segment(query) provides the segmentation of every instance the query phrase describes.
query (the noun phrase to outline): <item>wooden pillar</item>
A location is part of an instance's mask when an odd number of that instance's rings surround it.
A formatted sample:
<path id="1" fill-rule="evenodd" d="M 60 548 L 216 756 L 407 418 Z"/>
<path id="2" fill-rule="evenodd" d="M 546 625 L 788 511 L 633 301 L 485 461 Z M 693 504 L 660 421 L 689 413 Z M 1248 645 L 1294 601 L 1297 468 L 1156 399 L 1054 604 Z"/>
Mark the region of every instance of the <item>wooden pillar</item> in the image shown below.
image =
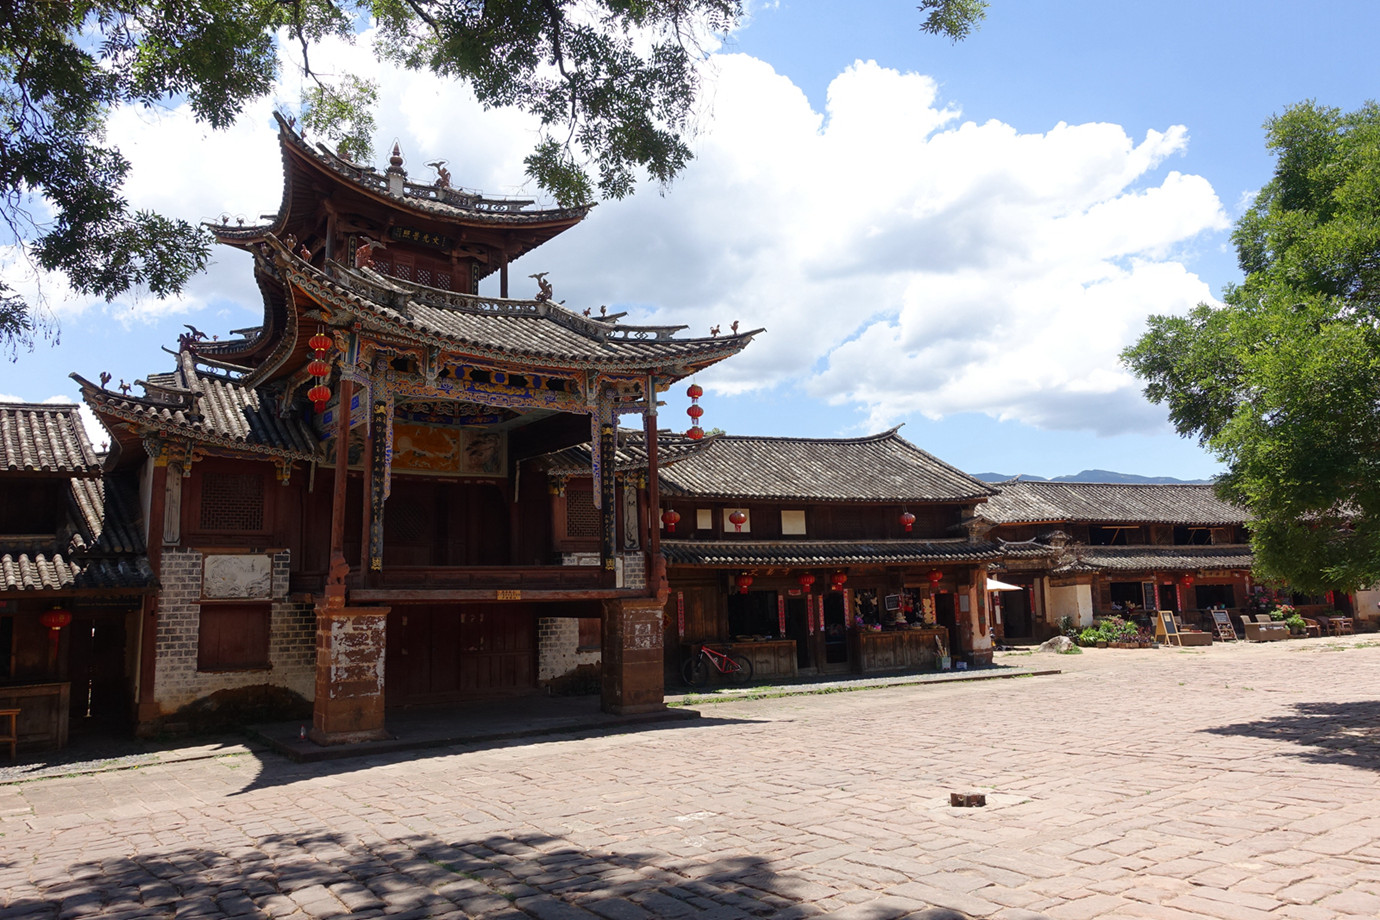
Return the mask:
<path id="1" fill-rule="evenodd" d="M 614 572 L 617 549 L 616 529 L 617 509 L 615 482 L 615 433 L 610 414 L 605 406 L 601 405 L 598 428 L 598 442 L 592 447 L 599 451 L 601 464 L 597 486 L 599 493 L 601 566 L 607 572 Z"/>
<path id="2" fill-rule="evenodd" d="M 330 536 L 330 551 L 333 570 L 337 564 L 337 559 L 344 563 L 343 547 L 347 489 L 350 420 L 353 385 L 351 381 L 342 377 L 339 386 L 340 393 L 336 417 L 336 456 L 333 486 L 332 516 Z"/>
<path id="3" fill-rule="evenodd" d="M 608 600 L 604 601 L 602 621 L 601 709 L 614 714 L 629 714 L 664 710 L 663 605 L 654 596 Z"/>
<path id="4" fill-rule="evenodd" d="M 391 475 L 392 401 L 391 394 L 381 398 L 377 396 L 371 401 L 371 435 L 369 439 L 373 443 L 366 492 L 369 497 L 371 518 L 368 534 L 368 572 L 380 572 L 382 568 L 382 556 L 384 549 L 384 511 L 389 489 L 389 482 Z"/>
<path id="5" fill-rule="evenodd" d="M 660 555 L 659 461 L 659 447 L 657 439 L 657 411 L 654 378 L 648 377 L 646 398 L 647 405 L 644 417 L 644 435 L 646 439 L 648 465 L 647 498 L 649 509 L 649 524 L 646 544 L 648 560 L 647 572 L 651 572 L 653 568 L 651 561 Z"/>
<path id="6" fill-rule="evenodd" d="M 140 618 L 138 676 L 138 695 L 136 707 L 136 733 L 143 735 L 152 731 L 161 712 L 156 700 L 157 629 L 160 595 L 145 596 L 142 604 Z M 159 444 L 157 452 L 150 458 L 153 464 L 146 549 L 150 566 L 155 578 L 160 575 L 164 541 L 165 507 L 169 470 L 166 448 Z"/>
<path id="7" fill-rule="evenodd" d="M 509 291 L 508 258 L 506 252 L 500 255 L 501 260 L 500 265 L 500 297 L 505 299 L 509 297 Z"/>
<path id="8" fill-rule="evenodd" d="M 375 445 L 372 436 L 372 416 L 366 412 L 362 456 L 361 523 L 360 546 L 358 565 L 367 582 L 369 569 L 368 562 L 371 530 L 373 521 L 372 511 L 373 507 L 373 479 L 372 475 Z"/>

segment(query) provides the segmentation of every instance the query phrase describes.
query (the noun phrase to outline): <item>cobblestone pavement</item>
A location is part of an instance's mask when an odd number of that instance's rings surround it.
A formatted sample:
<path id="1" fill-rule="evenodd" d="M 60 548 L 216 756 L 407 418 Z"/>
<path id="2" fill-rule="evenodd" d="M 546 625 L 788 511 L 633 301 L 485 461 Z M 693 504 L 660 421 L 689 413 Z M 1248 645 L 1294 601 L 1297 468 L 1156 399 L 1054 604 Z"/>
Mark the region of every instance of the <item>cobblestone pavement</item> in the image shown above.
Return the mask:
<path id="1" fill-rule="evenodd" d="M 1098 650 L 1075 656 L 1007 657 L 1063 668 L 1062 675 L 713 704 L 700 720 L 635 731 L 302 765 L 254 753 L 0 786 L 0 917 L 450 917 L 635 920 L 639 918 L 834 917 L 873 920 L 941 915 L 933 906 L 984 918 L 1100 918 L 1376 918 L 1380 913 L 1380 641 L 1365 637 L 1191 649 Z M 985 792 L 986 808 L 951 808 L 948 794 Z"/>

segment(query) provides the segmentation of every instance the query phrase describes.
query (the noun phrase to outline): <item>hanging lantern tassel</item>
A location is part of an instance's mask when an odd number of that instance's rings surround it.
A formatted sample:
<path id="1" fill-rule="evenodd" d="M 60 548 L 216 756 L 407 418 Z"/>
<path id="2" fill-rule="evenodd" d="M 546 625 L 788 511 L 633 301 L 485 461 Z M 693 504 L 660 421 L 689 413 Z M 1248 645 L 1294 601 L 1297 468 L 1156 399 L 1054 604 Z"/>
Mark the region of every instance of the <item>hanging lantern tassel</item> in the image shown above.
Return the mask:
<path id="1" fill-rule="evenodd" d="M 696 402 L 703 394 L 702 388 L 697 384 L 692 383 L 687 389 L 687 394 L 693 403 L 688 407 L 687 412 L 692 421 L 692 425 L 686 432 L 686 438 L 697 441 L 703 438 L 704 433 L 698 422 L 703 414 L 703 408 Z"/>

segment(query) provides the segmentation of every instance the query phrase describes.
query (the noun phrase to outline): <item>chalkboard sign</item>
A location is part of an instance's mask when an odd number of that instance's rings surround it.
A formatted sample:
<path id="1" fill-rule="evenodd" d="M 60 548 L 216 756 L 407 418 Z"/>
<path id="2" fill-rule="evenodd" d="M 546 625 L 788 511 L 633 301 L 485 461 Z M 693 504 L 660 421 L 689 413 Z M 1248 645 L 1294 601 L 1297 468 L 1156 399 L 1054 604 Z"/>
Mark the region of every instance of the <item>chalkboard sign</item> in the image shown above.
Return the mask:
<path id="1" fill-rule="evenodd" d="M 1159 606 L 1156 591 L 1156 586 L 1153 581 L 1142 582 L 1143 608 L 1146 612 L 1156 611 Z"/>
<path id="2" fill-rule="evenodd" d="M 1157 615 L 1157 622 L 1156 639 L 1162 637 L 1166 644 L 1182 644 L 1179 637 L 1174 611 L 1170 610 L 1158 610 Z"/>
<path id="3" fill-rule="evenodd" d="M 884 609 L 890 612 L 894 612 L 900 609 L 901 605 L 901 599 L 900 595 L 893 594 L 884 596 Z"/>
<path id="4" fill-rule="evenodd" d="M 1234 629 L 1225 610 L 1215 609 L 1212 612 L 1215 628 L 1219 638 L 1224 641 L 1235 641 L 1237 637 Z"/>

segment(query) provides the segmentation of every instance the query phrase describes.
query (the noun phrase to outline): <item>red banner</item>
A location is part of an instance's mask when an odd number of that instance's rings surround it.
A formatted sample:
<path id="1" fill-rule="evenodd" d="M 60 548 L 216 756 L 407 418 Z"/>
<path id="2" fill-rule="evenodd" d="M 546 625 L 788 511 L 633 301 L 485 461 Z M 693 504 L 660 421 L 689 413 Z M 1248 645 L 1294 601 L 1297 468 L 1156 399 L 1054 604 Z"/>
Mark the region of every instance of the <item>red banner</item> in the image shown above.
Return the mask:
<path id="1" fill-rule="evenodd" d="M 778 593 L 778 614 L 779 636 L 784 637 L 786 633 L 786 623 L 785 600 L 784 595 Z"/>

